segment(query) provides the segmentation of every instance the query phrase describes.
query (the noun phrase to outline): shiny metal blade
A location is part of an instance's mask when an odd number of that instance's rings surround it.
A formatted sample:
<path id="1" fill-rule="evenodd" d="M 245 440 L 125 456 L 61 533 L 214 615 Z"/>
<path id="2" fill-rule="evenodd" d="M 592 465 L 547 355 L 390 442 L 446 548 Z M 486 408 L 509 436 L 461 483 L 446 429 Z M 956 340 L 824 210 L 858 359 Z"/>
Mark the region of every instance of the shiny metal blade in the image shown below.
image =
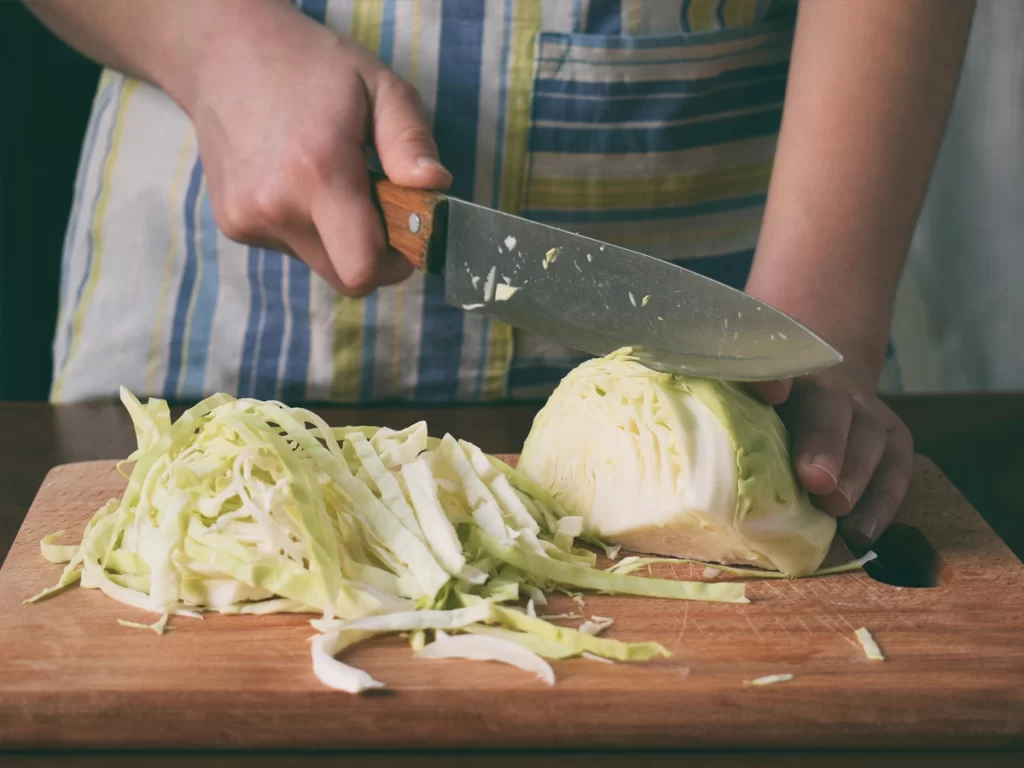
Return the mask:
<path id="1" fill-rule="evenodd" d="M 647 366 L 662 371 L 737 381 L 771 380 L 807 374 L 839 364 L 842 355 L 794 319 L 742 292 L 660 259 L 451 198 L 446 253 L 446 302 L 469 311 L 482 313 L 592 355 L 604 355 L 628 345 Z"/>

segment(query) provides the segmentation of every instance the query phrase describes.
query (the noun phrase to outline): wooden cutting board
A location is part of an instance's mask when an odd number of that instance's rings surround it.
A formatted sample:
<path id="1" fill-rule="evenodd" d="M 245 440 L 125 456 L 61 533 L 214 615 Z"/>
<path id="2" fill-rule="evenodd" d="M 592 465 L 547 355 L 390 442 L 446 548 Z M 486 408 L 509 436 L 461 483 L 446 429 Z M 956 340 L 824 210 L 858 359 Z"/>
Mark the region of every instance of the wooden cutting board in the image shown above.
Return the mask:
<path id="1" fill-rule="evenodd" d="M 49 473 L 0 574 L 0 747 L 195 748 L 555 748 L 559 747 L 818 748 L 1001 747 L 1024 743 L 1024 567 L 934 465 L 919 458 L 911 491 L 893 529 L 880 544 L 881 564 L 890 580 L 936 584 L 929 588 L 897 588 L 861 573 L 806 580 L 752 582 L 749 606 L 587 595 L 585 614 L 615 617 L 609 636 L 624 640 L 659 640 L 674 657 L 653 663 L 610 665 L 582 659 L 554 663 L 558 683 L 551 689 L 525 673 L 493 663 L 417 660 L 399 638 L 370 642 L 345 657 L 391 685 L 391 691 L 357 697 L 323 688 L 311 673 L 306 619 L 300 616 L 176 618 L 166 636 L 120 627 L 116 618 L 150 622 L 153 618 L 90 590 L 74 589 L 35 606 L 21 601 L 56 580 L 60 568 L 41 559 L 37 541 L 46 533 L 66 528 L 75 541 L 94 509 L 125 486 L 110 462 L 58 466 Z M 860 626 L 869 627 L 889 660 L 869 662 L 852 634 Z M 744 686 L 744 681 L 776 673 L 793 673 L 793 681 L 761 687 Z M 655 575 L 700 578 L 701 567 L 656 567 Z M 560 612 L 576 607 L 565 597 L 545 610 Z"/>

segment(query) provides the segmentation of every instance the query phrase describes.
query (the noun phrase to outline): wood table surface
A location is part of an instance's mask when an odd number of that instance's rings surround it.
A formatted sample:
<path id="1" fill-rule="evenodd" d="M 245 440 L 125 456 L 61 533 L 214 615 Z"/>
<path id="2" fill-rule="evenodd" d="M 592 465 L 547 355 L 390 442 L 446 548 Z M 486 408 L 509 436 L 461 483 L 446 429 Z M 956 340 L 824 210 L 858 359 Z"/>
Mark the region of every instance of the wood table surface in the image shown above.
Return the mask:
<path id="1" fill-rule="evenodd" d="M 1022 560 L 1024 556 L 1024 507 L 1018 490 L 1024 479 L 1024 393 L 899 396 L 887 400 L 913 431 L 916 450 L 934 460 Z M 0 403 L 0 561 L 4 558 L 47 470 L 58 464 L 97 459 L 123 458 L 135 447 L 131 421 L 119 403 L 57 406 L 37 403 Z M 398 428 L 426 418 L 434 435 L 448 432 L 474 442 L 490 453 L 519 451 L 538 406 L 533 404 L 451 407 L 376 407 L 350 408 L 312 405 L 331 424 L 373 424 Z M 188 756 L 195 764 L 242 765 L 322 765 L 342 763 L 348 766 L 513 764 L 525 759 L 536 764 L 598 766 L 634 759 L 645 765 L 674 764 L 682 756 L 663 753 L 580 754 L 529 754 L 520 755 L 438 754 L 259 755 L 221 754 Z M 832 753 L 689 753 L 688 765 L 768 766 L 853 765 L 868 757 L 878 766 L 953 766 L 972 762 L 995 766 L 1024 764 L 1024 752 L 938 752 Z M 21 766 L 59 765 L 163 765 L 177 762 L 175 755 L 0 753 L 0 764 Z"/>

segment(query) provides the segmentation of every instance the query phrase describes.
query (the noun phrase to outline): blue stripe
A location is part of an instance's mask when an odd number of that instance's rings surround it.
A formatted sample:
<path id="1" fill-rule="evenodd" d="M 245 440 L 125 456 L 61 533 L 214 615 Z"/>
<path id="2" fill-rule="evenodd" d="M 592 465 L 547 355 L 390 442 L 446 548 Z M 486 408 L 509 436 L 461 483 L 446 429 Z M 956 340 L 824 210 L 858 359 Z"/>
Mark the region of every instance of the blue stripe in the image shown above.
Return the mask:
<path id="1" fill-rule="evenodd" d="M 591 34 L 606 35 L 622 35 L 622 13 L 621 0 L 591 0 L 588 12 L 584 31 Z"/>
<path id="2" fill-rule="evenodd" d="M 787 75 L 789 67 L 788 60 L 772 64 L 738 69 L 707 78 L 654 80 L 638 82 L 593 82 L 557 79 L 538 79 L 535 85 L 536 94 L 557 94 L 592 97 L 621 97 L 634 98 L 644 96 L 664 96 L 680 94 L 695 95 L 719 89 L 725 86 L 746 84 L 755 81 L 769 80 Z"/>
<path id="3" fill-rule="evenodd" d="M 733 253 L 688 259 L 672 260 L 672 263 L 739 290 L 743 290 L 750 272 L 755 251 L 751 249 Z"/>
<path id="4" fill-rule="evenodd" d="M 578 33 L 583 31 L 582 27 L 583 19 L 582 0 L 572 0 L 573 4 L 571 22 L 571 29 L 573 33 Z"/>
<path id="5" fill-rule="evenodd" d="M 256 348 L 254 380 L 252 384 L 253 396 L 260 399 L 270 399 L 277 396 L 277 385 L 285 323 L 283 285 L 284 263 L 285 256 L 278 252 L 264 250 L 261 282 L 265 300 L 264 312 Z"/>
<path id="6" fill-rule="evenodd" d="M 186 260 L 173 314 L 168 364 L 164 385 L 165 397 L 174 398 L 179 395 L 183 353 L 188 311 L 192 296 L 198 270 L 195 233 L 196 229 L 195 209 L 203 174 L 201 161 L 197 158 L 192 170 L 185 198 L 183 211 L 185 232 Z"/>
<path id="7" fill-rule="evenodd" d="M 255 360 L 260 324 L 264 311 L 263 293 L 261 289 L 261 270 L 264 252 L 260 249 L 249 247 L 247 257 L 247 276 L 250 288 L 250 302 L 241 360 L 238 390 L 239 397 L 252 396 L 255 370 Z"/>
<path id="8" fill-rule="evenodd" d="M 81 303 L 84 290 L 89 278 L 93 262 L 94 240 L 91 230 L 86 238 L 86 257 L 81 280 L 75 292 L 74 302 L 67 310 L 67 342 L 58 371 L 62 373 L 67 365 L 72 345 L 73 325 L 74 318 Z M 104 189 L 103 172 L 111 154 L 114 129 L 113 125 L 107 133 L 101 162 L 99 168 L 100 175 L 95 190 L 95 194 L 89 208 L 89 222 L 94 222 L 99 201 Z M 116 98 L 112 92 L 108 103 L 119 101 L 124 85 L 123 78 L 118 85 Z"/>
<path id="9" fill-rule="evenodd" d="M 649 207 L 616 210 L 608 209 L 528 209 L 522 215 L 532 220 L 557 226 L 573 224 L 652 221 L 695 217 L 701 215 L 765 206 L 766 196 L 763 192 L 759 194 L 739 197 L 731 197 L 690 205 L 679 206 Z"/>
<path id="10" fill-rule="evenodd" d="M 715 15 L 720 29 L 726 29 L 726 22 L 724 13 L 726 4 L 727 4 L 728 0 L 717 0 L 717 6 Z"/>
<path id="11" fill-rule="evenodd" d="M 381 30 L 378 57 L 384 64 L 389 65 L 391 64 L 393 57 L 396 17 L 396 0 L 384 0 L 381 19 Z"/>
<path id="12" fill-rule="evenodd" d="M 297 259 L 287 259 L 288 281 L 288 310 L 290 318 L 290 329 L 280 396 L 283 401 L 290 404 L 297 403 L 305 400 L 307 395 L 306 390 L 311 341 L 310 314 L 310 294 L 311 276 L 310 269 L 302 262 Z"/>
<path id="13" fill-rule="evenodd" d="M 535 126 L 530 135 L 530 151 L 535 152 L 554 152 L 570 154 L 636 154 L 679 151 L 703 146 L 718 145 L 777 133 L 781 124 L 782 104 L 753 113 L 663 127 L 572 129 Z"/>
<path id="14" fill-rule="evenodd" d="M 680 21 L 683 32 L 688 34 L 692 32 L 689 20 L 689 12 L 692 0 L 683 0 L 680 15 Z"/>
<path id="15" fill-rule="evenodd" d="M 571 371 L 583 362 L 591 358 L 593 356 L 585 355 L 573 360 L 560 362 L 556 361 L 545 360 L 537 365 L 514 367 L 509 371 L 508 386 L 510 392 L 521 388 L 541 386 L 555 386 Z"/>
<path id="16" fill-rule="evenodd" d="M 321 23 L 325 23 L 328 0 L 297 0 L 297 7 L 307 16 Z"/>
<path id="17" fill-rule="evenodd" d="M 561 94 L 539 94 L 534 101 L 534 120 L 590 124 L 599 123 L 647 122 L 660 124 L 689 117 L 701 117 L 723 112 L 752 108 L 784 101 L 787 81 L 783 74 L 769 80 L 716 90 L 702 94 L 653 98 L 628 98 L 611 100 L 573 97 Z"/>
<path id="18" fill-rule="evenodd" d="M 209 194 L 205 190 L 199 201 L 200 218 L 198 239 L 202 268 L 198 289 L 193 299 L 192 315 L 184 382 L 180 395 L 196 399 L 203 395 L 214 315 L 216 308 L 219 286 L 219 265 L 217 255 L 217 230 Z"/>
<path id="19" fill-rule="evenodd" d="M 443 106 L 435 115 L 435 134 L 442 162 L 454 176 L 451 195 L 473 200 L 483 37 L 484 4 L 476 0 L 447 0 L 442 4 L 436 103 Z M 444 277 L 427 276 L 424 285 L 421 353 L 415 397 L 419 401 L 451 401 L 456 395 L 463 334 L 463 312 L 444 303 Z"/>

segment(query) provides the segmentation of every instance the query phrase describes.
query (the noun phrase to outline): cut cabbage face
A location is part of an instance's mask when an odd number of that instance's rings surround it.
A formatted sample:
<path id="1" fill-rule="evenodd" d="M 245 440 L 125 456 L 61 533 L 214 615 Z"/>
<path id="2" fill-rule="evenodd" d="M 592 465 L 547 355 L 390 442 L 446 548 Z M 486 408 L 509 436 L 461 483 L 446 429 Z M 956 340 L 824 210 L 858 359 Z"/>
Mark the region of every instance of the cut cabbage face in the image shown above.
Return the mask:
<path id="1" fill-rule="evenodd" d="M 127 624 L 163 632 L 168 616 L 196 616 L 208 610 L 229 614 L 315 613 L 311 659 L 314 673 L 324 685 L 356 694 L 385 684 L 335 658 L 345 648 L 384 633 L 409 633 L 411 645 L 425 656 L 494 659 L 537 673 L 548 683 L 554 674 L 540 656 L 564 658 L 587 653 L 614 660 L 641 661 L 668 654 L 656 643 L 627 643 L 559 627 L 506 604 L 527 598 L 543 606 L 544 592 L 571 586 L 670 598 L 746 602 L 743 584 L 705 584 L 642 578 L 596 570 L 596 554 L 576 547 L 582 522 L 527 478 L 464 440 L 431 438 L 422 422 L 400 432 L 370 427 L 332 428 L 314 413 L 273 402 L 216 395 L 194 406 L 173 424 L 165 401 L 153 399 L 144 405 L 124 388 L 121 397 L 135 424 L 139 447 L 124 463 L 134 463 L 125 492 L 99 509 L 86 526 L 80 546 L 55 543 L 56 533 L 41 541 L 42 557 L 67 564 L 57 584 L 28 600 L 34 603 L 78 582 L 125 604 L 163 616 L 155 625 Z M 466 633 L 448 639 L 443 632 Z M 590 536 L 589 544 L 608 546 Z"/>
<path id="2" fill-rule="evenodd" d="M 813 506 L 797 483 L 791 464 L 786 431 L 774 410 L 735 384 L 656 372 L 637 362 L 626 348 L 603 358 L 585 362 L 565 377 L 536 418 L 517 468 L 573 515 L 584 517 L 584 532 L 632 550 L 726 564 L 757 566 L 796 576 L 813 573 L 823 561 L 836 531 L 836 520 Z"/>

